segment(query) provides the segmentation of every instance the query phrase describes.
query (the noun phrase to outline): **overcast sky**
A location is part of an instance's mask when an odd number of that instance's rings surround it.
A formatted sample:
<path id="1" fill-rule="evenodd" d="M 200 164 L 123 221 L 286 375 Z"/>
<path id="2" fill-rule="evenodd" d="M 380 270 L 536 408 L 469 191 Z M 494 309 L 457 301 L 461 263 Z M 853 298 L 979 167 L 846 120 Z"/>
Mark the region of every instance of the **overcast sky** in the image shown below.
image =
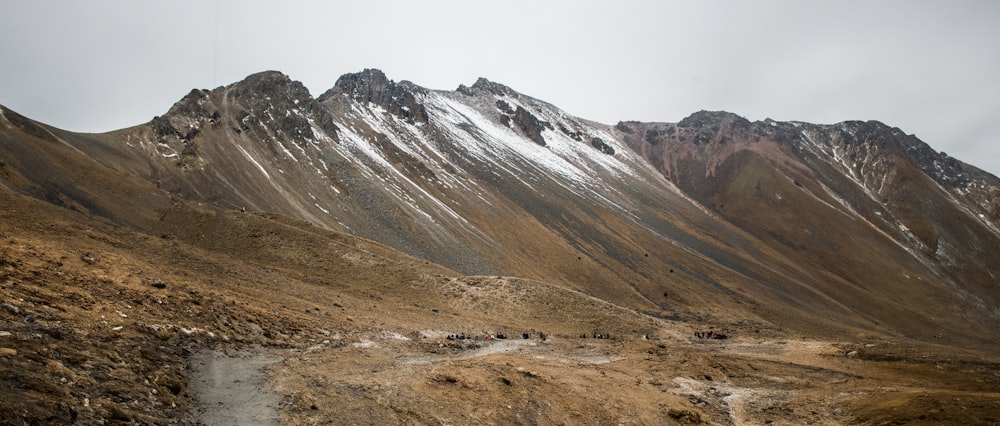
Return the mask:
<path id="1" fill-rule="evenodd" d="M 766 118 L 826 123 L 848 120 L 877 120 L 915 134 L 936 149 L 998 175 L 1000 169 L 1000 1 L 518 1 L 334 1 L 163 0 L 157 1 L 0 0 L 0 104 L 30 117 L 72 131 L 105 131 L 143 123 L 162 113 L 193 88 L 211 88 L 235 82 L 257 71 L 278 70 L 305 84 L 315 97 L 332 86 L 341 74 L 379 67 L 393 80 L 408 80 L 427 88 L 452 90 L 481 76 L 556 105 L 574 115 L 610 124 L 623 120 L 675 122 L 698 110 L 727 110 L 757 121 Z"/>

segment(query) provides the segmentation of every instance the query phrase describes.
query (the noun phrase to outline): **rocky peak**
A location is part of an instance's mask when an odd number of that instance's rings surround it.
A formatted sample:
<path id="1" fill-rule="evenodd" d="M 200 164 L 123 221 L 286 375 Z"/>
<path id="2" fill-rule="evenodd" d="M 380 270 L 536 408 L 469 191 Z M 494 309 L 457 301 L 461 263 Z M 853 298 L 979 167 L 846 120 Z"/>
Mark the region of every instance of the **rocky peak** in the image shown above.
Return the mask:
<path id="1" fill-rule="evenodd" d="M 158 145 L 158 149 L 167 150 L 161 154 L 172 153 L 176 155 L 177 166 L 184 167 L 191 165 L 191 161 L 198 156 L 198 148 L 195 139 L 207 125 L 216 126 L 221 122 L 221 115 L 218 109 L 211 101 L 211 92 L 203 89 L 194 89 L 174 104 L 164 116 L 155 116 L 148 124 Z"/>
<path id="2" fill-rule="evenodd" d="M 199 154 L 202 134 L 205 130 L 226 127 L 237 134 L 246 132 L 257 141 L 276 139 L 299 142 L 322 137 L 313 130 L 314 125 L 323 131 L 327 137 L 335 138 L 338 130 L 331 117 L 311 95 L 305 86 L 282 73 L 274 71 L 265 71 L 248 76 L 243 80 L 223 88 L 212 90 L 194 89 L 174 105 L 166 115 L 153 118 L 149 125 L 161 154 L 176 154 L 177 164 L 182 167 L 191 166 Z"/>
<path id="3" fill-rule="evenodd" d="M 946 187 L 966 188 L 971 180 L 966 165 L 942 152 L 938 152 L 912 134 L 907 134 L 898 128 L 890 126 L 878 121 L 862 121 L 852 120 L 830 125 L 799 124 L 801 132 L 827 152 L 836 152 L 847 164 L 851 164 L 854 173 L 860 175 L 865 171 L 881 170 L 870 163 L 896 156 L 900 156 L 911 162 L 925 174 Z M 874 182 L 881 182 L 882 176 L 873 176 L 869 178 Z"/>
<path id="4" fill-rule="evenodd" d="M 679 122 L 676 126 L 684 128 L 725 126 L 734 127 L 749 127 L 751 123 L 746 119 L 736 114 L 724 111 L 711 111 L 701 110 L 690 115 Z"/>
<path id="5" fill-rule="evenodd" d="M 500 96 L 518 97 L 518 93 L 512 89 L 502 84 L 494 82 L 482 77 L 480 77 L 471 87 L 471 89 L 463 85 L 459 87 L 458 91 L 467 95 L 472 95 L 477 91 L 485 92 Z"/>
<path id="6" fill-rule="evenodd" d="M 723 111 L 708 111 L 702 110 L 682 119 L 676 126 L 680 131 L 682 139 L 691 139 L 697 144 L 702 144 L 714 141 L 724 141 L 734 137 L 747 136 L 753 127 L 750 121 L 738 115 Z"/>
<path id="7" fill-rule="evenodd" d="M 286 75 L 276 71 L 266 71 L 248 76 L 242 81 L 231 86 L 231 93 L 236 99 L 256 104 L 272 104 L 276 102 L 284 104 L 296 104 L 313 100 L 308 90 L 301 82 L 293 80 Z"/>
<path id="8" fill-rule="evenodd" d="M 235 117 L 238 130 L 261 132 L 261 138 L 267 131 L 259 124 L 268 122 L 267 127 L 274 131 L 273 137 L 298 141 L 319 137 L 313 132 L 311 120 L 328 136 L 335 137 L 338 130 L 328 112 L 323 109 L 301 82 L 293 80 L 280 72 L 268 71 L 251 75 L 230 88 L 230 102 L 242 107 Z"/>
<path id="9" fill-rule="evenodd" d="M 421 91 L 420 87 L 406 81 L 397 83 L 389 79 L 380 69 L 366 69 L 360 72 L 345 74 L 338 79 L 333 87 L 318 98 L 320 102 L 339 96 L 343 96 L 358 102 L 371 103 L 381 106 L 391 113 L 411 123 L 417 122 L 426 123 L 428 119 L 426 109 L 417 101 L 415 93 Z"/>
<path id="10" fill-rule="evenodd" d="M 913 135 L 905 134 L 901 129 L 889 126 L 877 121 L 869 121 L 862 124 L 855 124 L 856 128 L 855 133 L 856 143 L 873 144 L 878 148 L 884 150 L 900 151 L 927 175 L 945 187 L 965 188 L 970 183 L 970 176 L 963 163 L 943 152 L 938 152 Z"/>
<path id="11" fill-rule="evenodd" d="M 381 70 L 375 69 L 366 69 L 360 72 L 345 74 L 338 78 L 333 88 L 320 96 L 318 100 L 322 101 L 330 97 L 338 95 L 346 95 L 353 99 L 365 102 L 372 101 L 382 98 L 390 89 L 394 84 Z"/>

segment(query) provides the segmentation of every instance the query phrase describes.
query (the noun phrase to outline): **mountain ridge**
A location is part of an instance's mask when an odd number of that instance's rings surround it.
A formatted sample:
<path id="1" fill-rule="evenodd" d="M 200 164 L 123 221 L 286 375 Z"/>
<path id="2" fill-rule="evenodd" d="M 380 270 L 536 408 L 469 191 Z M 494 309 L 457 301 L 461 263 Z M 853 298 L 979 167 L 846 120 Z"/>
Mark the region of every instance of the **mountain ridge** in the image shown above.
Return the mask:
<path id="1" fill-rule="evenodd" d="M 216 90 L 194 90 L 148 124 L 103 135 L 104 141 L 125 136 L 127 146 L 142 148 L 121 150 L 85 137 L 73 146 L 116 169 L 134 171 L 170 193 L 227 207 L 280 213 L 374 240 L 471 274 L 512 274 L 553 281 L 656 312 L 669 305 L 655 296 L 663 286 L 654 271 L 683 269 L 676 261 L 641 267 L 633 258 L 650 256 L 639 247 L 667 244 L 666 254 L 716 265 L 718 276 L 759 283 L 787 281 L 783 295 L 802 283 L 823 286 L 798 266 L 801 248 L 828 245 L 826 233 L 797 243 L 804 231 L 824 227 L 817 217 L 850 215 L 866 224 L 855 232 L 879 235 L 868 243 L 886 254 L 902 248 L 900 263 L 920 263 L 995 320 L 997 299 L 986 279 L 994 274 L 988 262 L 967 253 L 984 250 L 987 259 L 998 255 L 996 178 L 935 151 L 911 135 L 877 122 L 847 122 L 831 125 L 749 120 L 729 112 L 697 111 L 675 124 L 622 122 L 610 127 L 573 117 L 550 105 L 483 78 L 453 91 L 428 90 L 408 82 L 395 83 L 377 69 L 343 75 L 332 88 L 315 99 L 301 83 L 277 71 L 262 72 Z M 781 165 L 784 176 L 767 176 L 774 184 L 803 192 L 824 211 L 814 218 L 785 215 L 789 224 L 807 220 L 808 227 L 754 229 L 765 217 L 752 218 L 757 212 L 776 213 L 777 203 L 744 196 L 760 192 L 760 171 L 726 165 Z M 907 168 L 887 165 L 893 157 L 914 168 L 904 178 L 928 176 L 938 187 L 905 196 L 896 210 L 882 193 L 887 177 Z M 827 249 L 808 262 L 854 284 L 863 278 L 856 260 Z M 527 236 L 503 237 L 493 225 L 518 216 L 506 229 L 526 228 L 525 235 L 546 235 L 525 251 Z M 589 278 L 620 284 L 580 284 L 573 255 L 591 260 Z M 906 217 L 915 198 L 933 203 L 935 218 Z M 731 298 L 737 293 L 700 271 L 692 277 Z M 971 221 L 959 227 L 940 225 L 957 212 Z M 728 246 L 770 256 L 756 259 L 719 248 Z M 815 304 L 830 296 L 826 290 L 806 298 Z M 748 193 L 748 171 L 758 183 Z M 975 250 L 964 250 L 962 241 L 974 241 Z M 824 256 L 840 266 L 827 267 Z"/>
<path id="2" fill-rule="evenodd" d="M 453 90 L 432 90 L 368 69 L 339 78 L 333 88 L 314 98 L 302 84 L 277 71 L 266 71 L 217 89 L 194 89 L 150 122 L 98 135 L 55 129 L 0 106 L 0 324 L 5 392 L 24 397 L 0 412 L 28 423 L 57 421 L 64 416 L 164 424 L 199 422 L 184 367 L 193 349 L 251 350 L 284 358 L 270 380 L 285 398 L 281 416 L 291 424 L 333 418 L 381 423 L 508 423 L 522 421 L 604 424 L 628 420 L 646 424 L 790 422 L 872 424 L 919 419 L 958 423 L 984 421 L 999 407 L 995 394 L 1000 296 L 995 277 L 1000 273 L 1000 180 L 946 155 L 899 129 L 874 121 L 821 124 L 748 120 L 730 112 L 698 111 L 676 123 L 622 121 L 611 126 L 572 116 L 557 107 L 483 78 Z M 529 334 L 529 339 L 491 341 L 444 338 L 459 332 Z M 481 411 L 502 401 L 509 412 Z"/>
<path id="3" fill-rule="evenodd" d="M 428 90 L 408 82 L 395 83 L 377 69 L 343 75 L 332 88 L 315 99 L 301 83 L 277 71 L 262 72 L 215 90 L 194 90 L 148 124 L 99 136 L 69 137 L 71 145 L 114 169 L 130 171 L 173 194 L 225 207 L 280 213 L 380 242 L 468 274 L 504 274 L 551 281 L 646 311 L 675 316 L 679 307 L 694 318 L 714 310 L 709 303 L 679 299 L 678 283 L 702 282 L 702 291 L 741 303 L 767 305 L 796 293 L 802 310 L 851 305 L 864 280 L 879 269 L 841 252 L 846 250 L 894 260 L 902 276 L 921 268 L 919 275 L 949 288 L 950 310 L 971 302 L 987 318 L 998 319 L 996 290 L 988 282 L 997 273 L 987 260 L 999 257 L 997 223 L 1000 201 L 996 178 L 935 151 L 911 135 L 876 122 L 847 122 L 831 125 L 749 120 L 729 112 L 698 111 L 675 124 L 626 122 L 608 126 L 573 117 L 555 107 L 483 78 L 453 91 Z M 822 227 L 842 222 L 866 241 L 840 243 Z M 928 178 L 937 184 L 894 185 L 914 190 L 901 197 L 884 194 L 886 180 L 898 176 L 902 183 Z M 781 189 L 765 203 L 761 178 Z M 667 271 L 687 272 L 682 281 L 655 278 Z M 816 213 L 800 217 L 781 202 L 795 198 L 798 210 Z M 914 199 L 933 207 L 931 219 L 921 215 Z M 751 296 L 734 289 L 741 280 L 753 283 Z M 770 307 L 766 322 L 783 316 L 777 306 Z M 827 286 L 846 280 L 855 293 Z M 923 292 L 924 298 L 941 298 L 943 288 Z M 959 227 L 947 224 L 957 214 L 969 221 Z M 882 292 L 905 285 L 894 277 Z M 656 262 L 647 262 L 653 247 L 661 251 Z M 826 247 L 813 254 L 808 247 Z"/>

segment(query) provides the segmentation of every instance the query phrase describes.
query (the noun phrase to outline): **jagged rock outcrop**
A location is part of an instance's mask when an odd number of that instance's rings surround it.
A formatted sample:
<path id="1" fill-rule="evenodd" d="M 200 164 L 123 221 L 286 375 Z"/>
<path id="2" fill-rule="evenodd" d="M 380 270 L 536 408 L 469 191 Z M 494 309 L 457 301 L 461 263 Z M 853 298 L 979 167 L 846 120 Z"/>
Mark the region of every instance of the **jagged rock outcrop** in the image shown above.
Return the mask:
<path id="1" fill-rule="evenodd" d="M 471 87 L 470 89 L 482 91 L 495 95 L 503 97 L 519 98 L 519 94 L 508 86 L 480 77 Z M 464 86 L 460 86 L 458 92 L 472 92 L 467 90 L 462 90 Z"/>
<path id="2" fill-rule="evenodd" d="M 398 83 L 388 79 L 382 71 L 375 69 L 367 69 L 362 72 L 342 75 L 332 88 L 317 98 L 321 102 L 333 96 L 343 95 L 360 102 L 369 102 L 381 106 L 391 113 L 411 123 L 426 123 L 428 119 L 426 109 L 416 99 L 414 92 L 422 89 L 406 81 Z"/>
<path id="3" fill-rule="evenodd" d="M 541 132 L 546 129 L 552 130 L 552 124 L 540 120 L 529 112 L 528 110 L 519 106 L 515 111 L 512 117 L 512 123 L 530 139 L 541 146 L 546 146 L 545 139 Z"/>
<path id="4" fill-rule="evenodd" d="M 289 142 L 320 138 L 312 130 L 314 126 L 322 130 L 326 136 L 335 137 L 338 130 L 331 117 L 310 94 L 303 84 L 279 72 L 269 71 L 251 75 L 231 88 L 225 101 L 232 105 L 237 105 L 241 108 L 235 112 L 235 131 L 254 131 L 261 139 L 269 135 Z"/>
<path id="5" fill-rule="evenodd" d="M 606 143 L 602 139 L 594 136 L 591 140 L 591 146 L 601 151 L 602 153 L 610 155 L 615 155 L 615 149 Z"/>

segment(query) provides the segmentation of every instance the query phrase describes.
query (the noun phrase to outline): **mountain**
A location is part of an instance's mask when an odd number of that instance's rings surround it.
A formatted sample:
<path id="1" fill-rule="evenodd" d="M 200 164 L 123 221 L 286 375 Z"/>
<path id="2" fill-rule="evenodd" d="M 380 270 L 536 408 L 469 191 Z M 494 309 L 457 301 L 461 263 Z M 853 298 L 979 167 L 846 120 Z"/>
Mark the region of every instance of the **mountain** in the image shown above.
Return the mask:
<path id="1" fill-rule="evenodd" d="M 333 88 L 314 99 L 301 84 L 278 72 L 265 72 L 216 90 L 194 90 L 150 123 L 104 135 L 58 135 L 90 158 L 182 197 L 224 207 L 278 213 L 373 240 L 467 274 L 520 276 L 552 282 L 655 315 L 712 321 L 750 318 L 801 330 L 877 330 L 923 338 L 981 333 L 973 326 L 998 321 L 1000 298 L 995 282 L 1000 254 L 1000 184 L 995 177 L 936 152 L 914 137 L 876 122 L 848 122 L 832 125 L 748 121 L 730 113 L 698 112 L 675 124 L 622 122 L 613 127 L 576 118 L 551 105 L 484 79 L 452 91 L 432 91 L 407 82 L 393 82 L 376 69 L 340 77 Z M 114 199 L 106 209 L 123 204 Z"/>
<path id="2" fill-rule="evenodd" d="M 79 134 L 37 123 L 4 107 L 0 121 L 0 177 L 6 200 L 36 200 L 40 217 L 58 217 L 54 223 L 98 223 L 105 240 L 138 251 L 132 262 L 150 268 L 159 249 L 198 253 L 198 266 L 191 274 L 211 283 L 243 261 L 250 270 L 282 270 L 297 282 L 328 282 L 329 262 L 357 261 L 375 250 L 386 279 L 416 282 L 428 276 L 489 276 L 504 292 L 515 291 L 502 277 L 517 277 L 529 290 L 580 308 L 542 315 L 549 329 L 561 327 L 568 336 L 596 321 L 589 300 L 621 311 L 614 334 L 655 335 L 651 322 L 685 330 L 724 329 L 728 334 L 764 339 L 798 336 L 825 341 L 901 339 L 919 347 L 995 354 L 1000 316 L 1000 179 L 936 151 L 913 136 L 875 121 L 826 125 L 768 120 L 753 122 L 727 112 L 698 111 L 677 123 L 620 122 L 610 126 L 573 116 L 552 105 L 483 78 L 453 91 L 427 89 L 371 69 L 340 77 L 331 89 L 316 98 L 300 83 L 279 72 L 262 72 L 225 87 L 192 91 L 151 122 L 103 134 Z M 419 294 L 385 286 L 359 266 L 336 273 L 367 277 L 343 285 L 386 306 L 437 305 L 435 283 Z M 506 311 L 461 312 L 464 319 L 490 315 L 492 323 L 537 317 L 551 307 L 546 299 L 513 304 L 501 297 Z M 330 238 L 366 248 L 333 258 L 322 249 Z M 281 274 L 229 272 L 264 288 Z M 709 409 L 706 420 L 739 422 Z M 427 320 L 407 314 L 407 325 Z"/>

